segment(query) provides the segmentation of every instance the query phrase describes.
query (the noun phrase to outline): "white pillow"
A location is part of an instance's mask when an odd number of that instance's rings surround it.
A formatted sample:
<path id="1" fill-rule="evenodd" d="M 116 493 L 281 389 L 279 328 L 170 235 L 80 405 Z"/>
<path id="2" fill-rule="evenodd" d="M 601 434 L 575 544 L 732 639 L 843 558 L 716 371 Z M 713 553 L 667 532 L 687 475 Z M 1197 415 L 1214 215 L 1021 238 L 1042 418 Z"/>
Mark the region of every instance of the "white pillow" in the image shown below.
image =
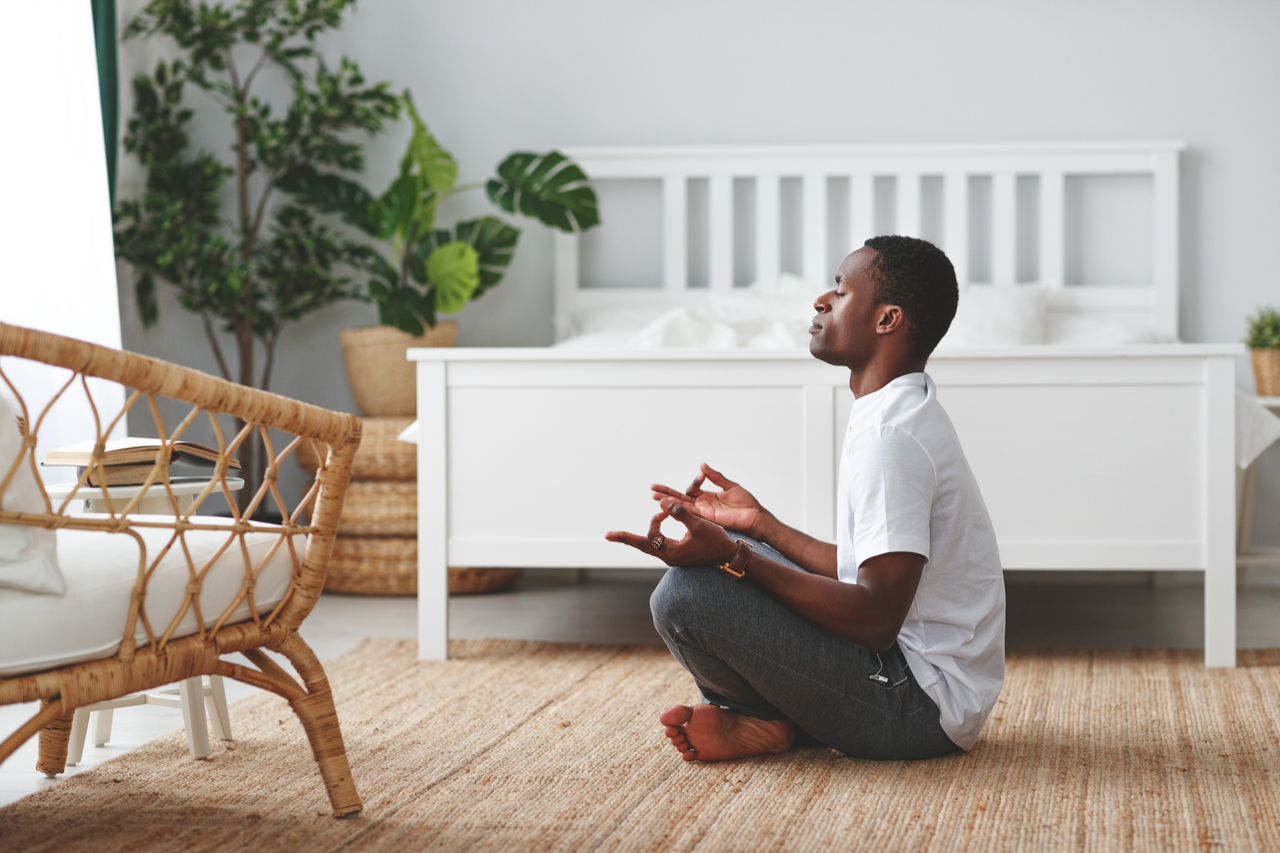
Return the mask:
<path id="1" fill-rule="evenodd" d="M 1061 345 L 1106 345 L 1129 344 L 1172 343 L 1175 339 L 1154 329 L 1149 324 L 1102 317 L 1068 315 L 1056 318 L 1046 325 L 1046 343 Z"/>
<path id="2" fill-rule="evenodd" d="M 973 347 L 1007 345 L 1040 344 L 1044 342 L 1045 314 L 1050 290 L 1044 285 L 1018 285 L 1002 286 L 969 284 L 961 287 L 957 312 L 947 333 L 939 344 L 939 348 L 950 347 Z"/>
<path id="3" fill-rule="evenodd" d="M 55 531 L 44 528 L 0 522 L 0 587 L 27 592 L 62 595 L 67 588 L 57 563 Z M 11 512 L 44 513 L 45 504 L 28 459 L 24 457 L 23 438 L 17 426 L 17 416 L 21 414 L 8 394 L 0 394 L 0 483 L 17 460 L 17 469 L 0 499 L 0 507 Z"/>

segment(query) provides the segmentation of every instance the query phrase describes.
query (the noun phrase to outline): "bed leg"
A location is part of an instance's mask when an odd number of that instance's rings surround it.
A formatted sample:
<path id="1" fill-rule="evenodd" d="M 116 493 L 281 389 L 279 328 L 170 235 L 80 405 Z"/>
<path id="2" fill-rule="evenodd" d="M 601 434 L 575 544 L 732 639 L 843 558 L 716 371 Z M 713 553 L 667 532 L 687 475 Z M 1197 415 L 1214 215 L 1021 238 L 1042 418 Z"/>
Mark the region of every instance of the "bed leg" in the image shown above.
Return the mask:
<path id="1" fill-rule="evenodd" d="M 447 545 L 448 529 L 446 384 L 445 363 L 437 361 L 419 361 L 417 365 L 417 405 L 420 429 L 418 447 L 418 655 L 420 660 L 446 660 L 448 655 L 448 560 Z"/>

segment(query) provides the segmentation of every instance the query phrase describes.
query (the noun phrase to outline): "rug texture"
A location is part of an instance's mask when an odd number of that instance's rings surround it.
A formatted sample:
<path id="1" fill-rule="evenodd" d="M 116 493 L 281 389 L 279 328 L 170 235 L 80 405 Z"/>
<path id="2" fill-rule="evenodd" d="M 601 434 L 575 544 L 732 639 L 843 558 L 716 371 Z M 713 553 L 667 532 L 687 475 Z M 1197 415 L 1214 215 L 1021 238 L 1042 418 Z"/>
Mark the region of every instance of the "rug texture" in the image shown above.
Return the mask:
<path id="1" fill-rule="evenodd" d="M 922 762 L 859 762 L 819 748 L 725 764 L 684 764 L 663 738 L 655 716 L 669 704 L 696 700 L 691 682 L 663 648 L 482 641 L 454 643 L 450 662 L 418 663 L 413 642 L 368 641 L 328 666 L 364 815 L 356 820 L 333 820 L 300 725 L 282 700 L 263 694 L 232 706 L 236 742 L 217 746 L 208 762 L 191 761 L 180 731 L 0 810 L 0 849 L 28 851 L 305 851 L 540 850 L 675 851 L 710 850 L 1280 850 L 1280 651 L 1242 652 L 1237 670 L 1205 670 L 1199 652 L 1048 652 L 1011 655 L 1004 692 L 976 747 L 969 754 Z"/>

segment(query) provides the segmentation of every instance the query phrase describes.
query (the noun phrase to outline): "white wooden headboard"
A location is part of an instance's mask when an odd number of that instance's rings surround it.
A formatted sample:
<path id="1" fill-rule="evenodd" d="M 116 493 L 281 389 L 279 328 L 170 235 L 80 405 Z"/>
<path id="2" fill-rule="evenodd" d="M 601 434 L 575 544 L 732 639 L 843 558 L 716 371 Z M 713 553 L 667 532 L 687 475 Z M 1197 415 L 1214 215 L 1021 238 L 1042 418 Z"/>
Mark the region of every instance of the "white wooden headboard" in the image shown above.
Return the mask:
<path id="1" fill-rule="evenodd" d="M 556 340 L 572 335 L 579 314 L 606 308 L 672 306 L 733 292 L 734 179 L 753 179 L 755 186 L 754 264 L 758 281 L 776 280 L 781 266 L 780 189 L 785 178 L 799 179 L 801 188 L 802 277 L 820 282 L 828 279 L 829 178 L 848 180 L 848 246 L 856 248 L 875 233 L 875 179 L 892 177 L 896 185 L 896 224 L 889 232 L 920 237 L 923 222 L 922 179 L 936 176 L 942 180 L 942 246 L 963 282 L 967 277 L 971 226 L 970 177 L 991 179 L 991 284 L 1015 285 L 1017 257 L 1017 178 L 1031 175 L 1039 181 L 1038 238 L 1039 281 L 1053 289 L 1050 311 L 1071 314 L 1121 315 L 1175 338 L 1178 332 L 1178 157 L 1182 142 L 1123 142 L 1119 143 L 990 144 L 769 147 L 566 148 L 593 180 L 660 180 L 662 191 L 662 286 L 658 288 L 583 287 L 579 273 L 580 243 L 578 235 L 556 233 Z M 1070 285 L 1065 282 L 1065 187 L 1068 176 L 1143 175 L 1152 178 L 1152 279 L 1146 286 Z M 709 187 L 709 287 L 692 290 L 688 281 L 689 180 L 706 180 Z"/>

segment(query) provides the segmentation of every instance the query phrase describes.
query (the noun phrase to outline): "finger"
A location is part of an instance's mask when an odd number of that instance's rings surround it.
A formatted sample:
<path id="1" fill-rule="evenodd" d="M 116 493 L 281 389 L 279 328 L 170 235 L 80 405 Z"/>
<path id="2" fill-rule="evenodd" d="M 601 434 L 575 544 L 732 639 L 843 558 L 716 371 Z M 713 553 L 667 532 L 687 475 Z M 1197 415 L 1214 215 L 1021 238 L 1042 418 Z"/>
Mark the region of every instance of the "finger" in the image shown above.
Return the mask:
<path id="1" fill-rule="evenodd" d="M 707 464 L 702 462 L 701 467 L 703 474 L 717 486 L 723 489 L 738 485 L 730 480 Z"/>
<path id="2" fill-rule="evenodd" d="M 689 487 L 685 490 L 685 494 L 691 497 L 696 497 L 702 493 L 701 486 L 705 479 L 705 474 L 700 473 L 694 480 Z"/>
<path id="3" fill-rule="evenodd" d="M 652 484 L 650 488 L 656 499 L 662 499 L 656 496 L 668 496 L 677 500 L 687 501 L 691 500 L 690 496 L 683 492 L 678 491 L 670 487 L 659 484 Z"/>
<path id="4" fill-rule="evenodd" d="M 628 545 L 648 554 L 656 556 L 657 554 L 650 543 L 648 538 L 635 534 L 623 531 L 609 531 L 604 537 L 609 541 L 616 542 Z"/>
<path id="5" fill-rule="evenodd" d="M 672 499 L 667 499 L 659 504 L 667 515 L 689 529 L 694 525 L 706 523 L 700 516 L 689 507 Z"/>
<path id="6" fill-rule="evenodd" d="M 660 527 L 662 522 L 669 517 L 668 511 L 664 510 L 652 516 L 648 530 L 648 536 L 650 540 L 660 532 Z"/>
<path id="7" fill-rule="evenodd" d="M 652 496 L 654 500 L 660 501 L 674 501 L 684 508 L 696 514 L 700 515 L 694 501 L 686 496 L 675 497 L 654 493 Z"/>

